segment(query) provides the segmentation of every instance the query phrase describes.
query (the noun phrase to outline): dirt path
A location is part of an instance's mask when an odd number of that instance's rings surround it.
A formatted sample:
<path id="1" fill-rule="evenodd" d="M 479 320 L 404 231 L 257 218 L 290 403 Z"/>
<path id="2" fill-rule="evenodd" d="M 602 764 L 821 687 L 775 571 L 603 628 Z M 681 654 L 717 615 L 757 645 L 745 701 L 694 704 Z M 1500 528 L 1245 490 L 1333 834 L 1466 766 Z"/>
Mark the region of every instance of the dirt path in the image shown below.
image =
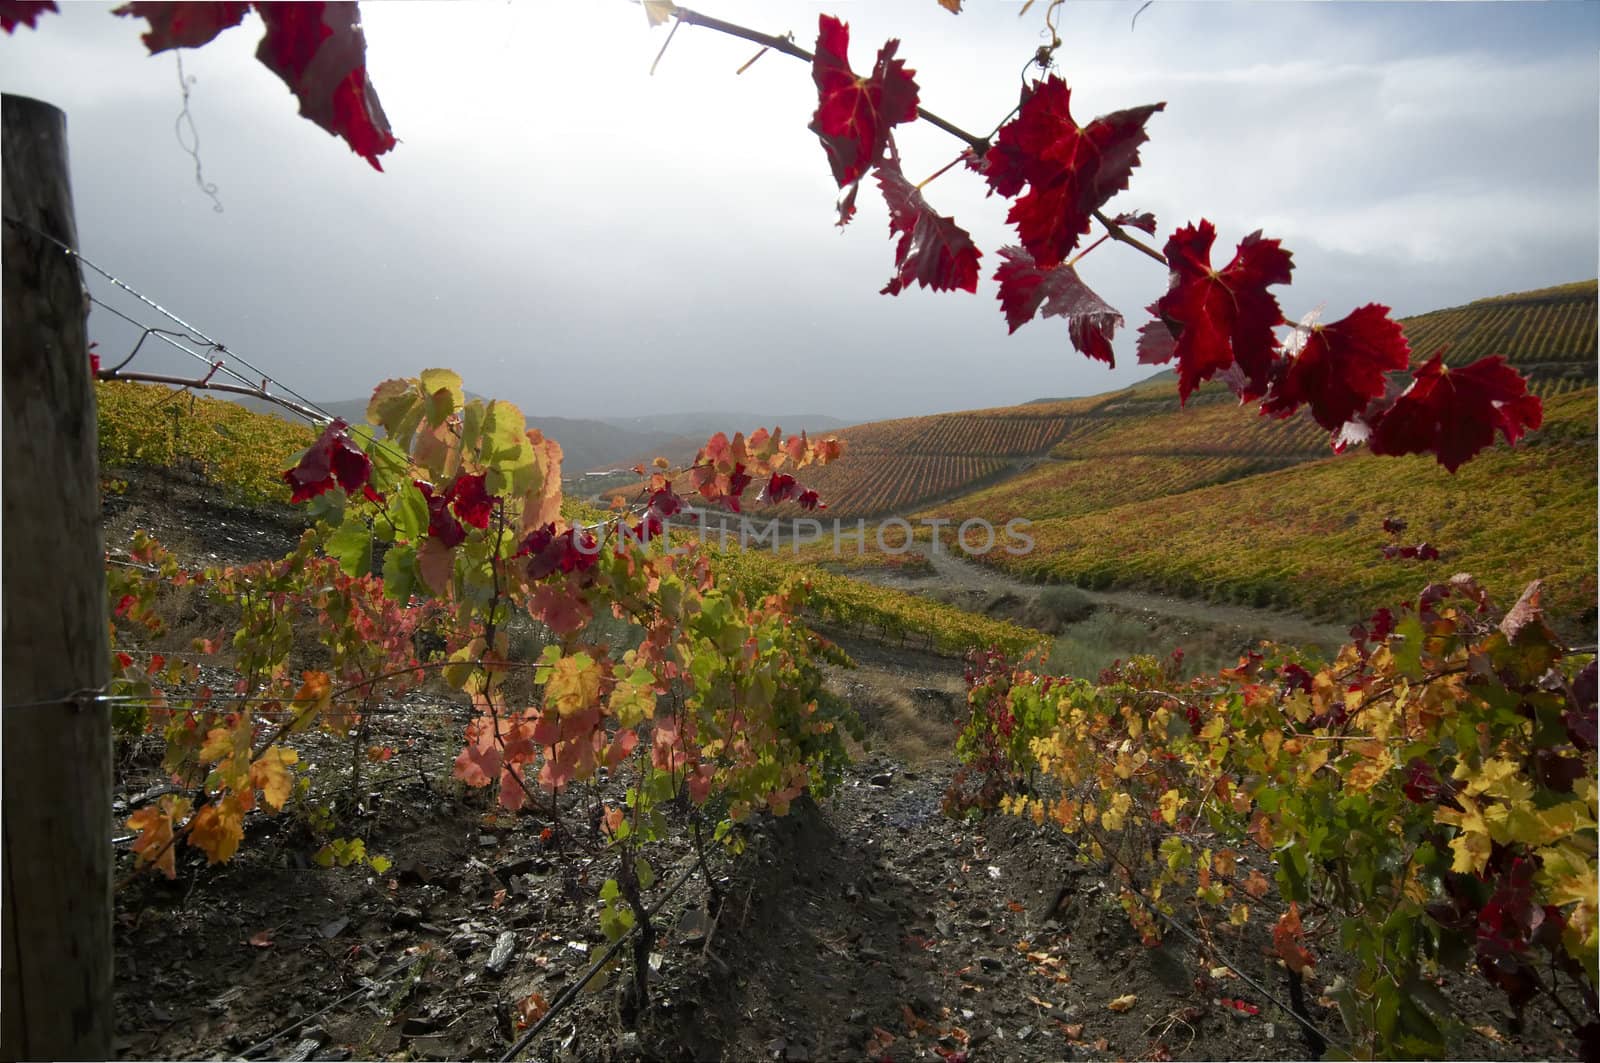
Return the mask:
<path id="1" fill-rule="evenodd" d="M 1291 613 L 1128 590 L 1093 590 L 1074 587 L 1073 591 L 1098 606 L 1108 606 L 1130 611 L 1154 613 L 1200 623 L 1262 632 L 1282 642 L 1337 645 L 1348 637 L 1344 627 L 1313 620 Z M 933 579 L 946 588 L 995 592 L 1003 591 L 1027 597 L 1038 595 L 1045 585 L 1022 582 L 953 554 L 948 549 L 927 555 L 935 570 Z M 868 572 L 865 578 L 879 578 L 884 584 L 905 588 L 915 585 L 928 586 L 927 580 L 911 580 L 892 573 L 877 577 Z"/>

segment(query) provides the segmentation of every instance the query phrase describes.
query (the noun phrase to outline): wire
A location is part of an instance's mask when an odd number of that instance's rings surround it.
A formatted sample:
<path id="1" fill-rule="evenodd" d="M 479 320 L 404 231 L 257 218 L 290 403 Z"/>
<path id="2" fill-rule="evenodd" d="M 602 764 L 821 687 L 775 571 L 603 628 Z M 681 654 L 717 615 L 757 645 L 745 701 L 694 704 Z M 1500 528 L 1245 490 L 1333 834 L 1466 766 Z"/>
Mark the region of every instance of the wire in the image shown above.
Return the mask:
<path id="1" fill-rule="evenodd" d="M 118 696 L 104 694 L 103 689 L 83 688 L 59 697 L 26 702 L 9 703 L 0 706 L 0 710 L 10 711 L 14 709 L 68 706 L 75 709 L 80 709 L 88 704 L 123 700 Z"/>
<path id="2" fill-rule="evenodd" d="M 608 947 L 581 978 L 564 989 L 545 1014 L 500 1057 L 500 1063 L 510 1063 L 565 1007 L 569 1005 L 602 968 L 609 963 L 622 946 L 642 927 L 643 923 L 637 922 L 631 928 Z M 697 864 L 692 864 L 667 888 L 665 892 L 646 913 L 646 918 L 653 918 L 678 889 L 699 869 Z"/>
<path id="3" fill-rule="evenodd" d="M 383 984 L 413 966 L 432 953 L 427 951 L 420 951 L 407 960 L 391 969 L 380 977 L 341 997 L 320 1010 L 297 1020 L 265 1039 L 243 1050 L 236 1058 L 247 1059 L 255 1053 L 270 1046 L 279 1039 L 290 1034 L 356 996 Z"/>

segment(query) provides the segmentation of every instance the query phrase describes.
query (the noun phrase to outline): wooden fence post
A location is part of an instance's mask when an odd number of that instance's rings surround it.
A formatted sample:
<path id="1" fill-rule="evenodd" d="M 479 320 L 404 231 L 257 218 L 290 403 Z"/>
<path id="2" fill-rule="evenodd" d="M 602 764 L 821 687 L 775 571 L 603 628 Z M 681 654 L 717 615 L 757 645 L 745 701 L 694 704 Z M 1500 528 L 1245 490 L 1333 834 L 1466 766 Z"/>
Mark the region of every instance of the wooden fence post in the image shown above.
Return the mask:
<path id="1" fill-rule="evenodd" d="M 0 627 L 0 740 L 0 826 L 3 830 L 3 922 L 0 933 L 0 1059 L 110 1059 L 113 1051 L 112 962 L 111 738 L 109 708 L 102 700 L 72 696 L 104 687 L 109 668 L 97 463 L 97 419 L 86 344 L 87 305 L 78 262 L 38 232 L 74 249 L 77 245 L 68 171 L 65 116 L 52 105 L 5 94 L 0 142 L 3 254 L 3 413 L 0 470 Z"/>

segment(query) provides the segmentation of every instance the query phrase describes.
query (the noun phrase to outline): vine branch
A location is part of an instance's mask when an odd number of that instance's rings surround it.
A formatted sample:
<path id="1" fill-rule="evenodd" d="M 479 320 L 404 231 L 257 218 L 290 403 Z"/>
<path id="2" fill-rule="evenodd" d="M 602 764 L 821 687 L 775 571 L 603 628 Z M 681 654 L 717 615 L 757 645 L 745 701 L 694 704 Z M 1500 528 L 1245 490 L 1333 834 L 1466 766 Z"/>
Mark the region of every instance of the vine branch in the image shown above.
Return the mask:
<path id="1" fill-rule="evenodd" d="M 769 34 L 683 7 L 675 7 L 673 12 L 678 22 L 700 26 L 762 45 L 766 49 L 777 51 L 808 63 L 814 61 L 814 54 L 794 42 L 792 35 L 780 36 Z M 978 157 L 986 154 L 992 145 L 989 138 L 976 135 L 919 105 L 917 112 L 918 118 L 965 142 Z M 1169 265 L 1164 255 L 1153 247 L 1128 233 L 1100 210 L 1096 210 L 1093 216 L 1104 228 L 1111 239 L 1124 243 L 1164 266 Z M 1040 61 L 1036 56 L 1028 62 L 1030 66 Z M 1052 53 L 1055 46 L 1046 46 Z"/>

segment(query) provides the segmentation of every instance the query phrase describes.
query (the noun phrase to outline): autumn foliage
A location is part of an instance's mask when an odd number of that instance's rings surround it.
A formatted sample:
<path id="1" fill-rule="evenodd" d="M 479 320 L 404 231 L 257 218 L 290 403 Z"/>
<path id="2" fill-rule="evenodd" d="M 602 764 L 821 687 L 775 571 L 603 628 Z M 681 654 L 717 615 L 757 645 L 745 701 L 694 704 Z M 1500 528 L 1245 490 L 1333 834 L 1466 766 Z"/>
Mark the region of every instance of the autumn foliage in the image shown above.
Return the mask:
<path id="1" fill-rule="evenodd" d="M 1443 1054 L 1451 1011 L 1428 983 L 1434 966 L 1472 966 L 1503 993 L 1518 1014 L 1534 1000 L 1572 986 L 1594 1008 L 1600 933 L 1596 895 L 1595 668 L 1593 656 L 1565 650 L 1544 622 L 1537 582 L 1503 615 L 1468 576 L 1429 586 L 1400 610 L 1385 609 L 1351 630 L 1352 639 L 1328 665 L 1268 645 L 1218 674 L 1181 683 L 1172 669 L 1148 657 L 1111 669 L 1096 682 L 1037 674 L 990 653 L 968 668 L 970 714 L 960 748 L 970 770 L 956 805 L 990 804 L 1055 825 L 1081 841 L 1083 859 L 1112 863 L 1130 920 L 1152 942 L 1165 932 L 1158 912 L 1198 925 L 1270 924 L 1274 953 L 1289 971 L 1308 976 L 1335 945 L 1358 965 L 1330 999 L 1359 1038 L 1357 1052 L 1382 1057 Z M 1600 1032 L 1598 1025 L 1579 1032 L 1587 1044 Z"/>

